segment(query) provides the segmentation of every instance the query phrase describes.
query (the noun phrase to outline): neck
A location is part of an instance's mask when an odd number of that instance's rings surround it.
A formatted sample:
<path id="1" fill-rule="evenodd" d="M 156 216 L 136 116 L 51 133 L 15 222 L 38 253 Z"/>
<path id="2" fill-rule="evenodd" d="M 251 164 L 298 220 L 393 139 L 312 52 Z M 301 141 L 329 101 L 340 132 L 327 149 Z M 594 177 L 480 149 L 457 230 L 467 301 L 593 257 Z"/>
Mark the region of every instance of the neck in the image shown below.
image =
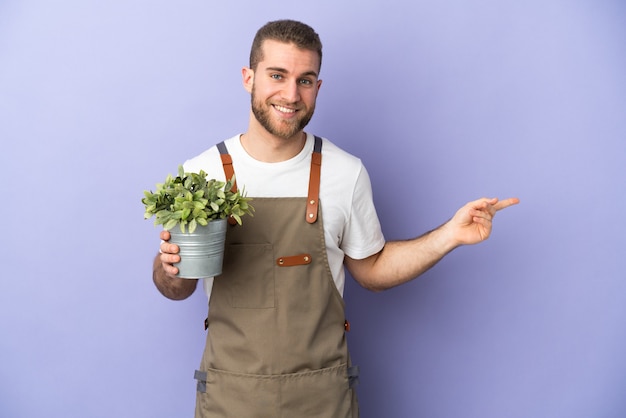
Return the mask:
<path id="1" fill-rule="evenodd" d="M 250 156 L 259 161 L 271 163 L 285 161 L 294 157 L 301 152 L 304 147 L 306 140 L 306 135 L 304 131 L 301 131 L 289 138 L 282 138 L 270 133 L 259 125 L 251 123 L 247 132 L 243 134 L 240 139 L 244 149 Z"/>

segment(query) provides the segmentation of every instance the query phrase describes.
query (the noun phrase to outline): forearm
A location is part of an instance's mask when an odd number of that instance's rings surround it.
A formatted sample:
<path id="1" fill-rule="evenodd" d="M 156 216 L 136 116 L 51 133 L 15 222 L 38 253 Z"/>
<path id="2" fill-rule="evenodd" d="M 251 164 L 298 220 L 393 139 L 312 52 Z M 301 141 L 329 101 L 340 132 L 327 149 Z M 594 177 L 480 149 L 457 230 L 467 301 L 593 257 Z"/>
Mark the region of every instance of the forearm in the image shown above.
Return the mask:
<path id="1" fill-rule="evenodd" d="M 435 265 L 446 255 L 459 245 L 445 225 L 440 227 L 417 238 L 403 241 L 388 241 L 381 252 L 365 260 L 346 259 L 346 265 L 353 276 L 363 287 L 373 291 L 382 291 L 405 283 L 421 275 Z"/>
<path id="2" fill-rule="evenodd" d="M 429 269 L 455 248 L 461 245 L 469 245 L 481 242 L 490 236 L 492 228 L 492 220 L 497 211 L 519 203 L 519 199 L 513 198 L 502 200 L 495 198 L 482 198 L 468 203 L 459 209 L 450 220 L 438 228 L 415 239 L 404 241 L 388 242 L 379 253 L 362 260 L 353 259 L 346 256 L 345 261 L 346 266 L 356 280 L 364 287 L 376 291 L 381 291 L 402 284 L 415 278 Z"/>
<path id="3" fill-rule="evenodd" d="M 158 290 L 166 297 L 173 300 L 182 300 L 187 298 L 196 290 L 198 279 L 184 279 L 169 275 L 165 271 L 161 259 L 161 254 L 157 254 L 154 260 L 153 269 L 153 280 Z"/>

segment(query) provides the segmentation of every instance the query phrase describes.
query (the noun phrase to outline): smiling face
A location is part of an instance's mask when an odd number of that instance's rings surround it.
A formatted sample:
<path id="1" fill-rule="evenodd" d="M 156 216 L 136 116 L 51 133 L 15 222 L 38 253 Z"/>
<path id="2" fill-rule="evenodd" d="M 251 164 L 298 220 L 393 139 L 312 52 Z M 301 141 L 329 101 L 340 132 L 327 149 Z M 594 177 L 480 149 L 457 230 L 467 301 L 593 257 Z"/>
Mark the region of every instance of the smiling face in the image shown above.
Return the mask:
<path id="1" fill-rule="evenodd" d="M 313 116 L 317 95 L 322 82 L 318 78 L 320 63 L 319 54 L 314 51 L 297 48 L 295 44 L 279 42 L 274 40 L 265 40 L 262 45 L 262 58 L 254 70 L 247 68 L 243 69 L 244 85 L 251 94 L 251 100 L 252 112 L 257 123 L 266 131 L 277 138 L 290 139 L 299 135 Z"/>

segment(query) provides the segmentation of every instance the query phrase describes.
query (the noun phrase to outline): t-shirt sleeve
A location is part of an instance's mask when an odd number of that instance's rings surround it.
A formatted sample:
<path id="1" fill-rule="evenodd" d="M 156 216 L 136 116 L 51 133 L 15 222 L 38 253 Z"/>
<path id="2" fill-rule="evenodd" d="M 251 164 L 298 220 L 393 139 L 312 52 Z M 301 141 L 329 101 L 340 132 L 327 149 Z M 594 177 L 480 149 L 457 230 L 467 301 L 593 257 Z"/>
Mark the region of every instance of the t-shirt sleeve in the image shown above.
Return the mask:
<path id="1" fill-rule="evenodd" d="M 354 259 L 364 259 L 382 250 L 385 240 L 373 201 L 373 197 L 370 179 L 365 167 L 361 165 L 361 169 L 355 183 L 354 192 L 352 196 L 352 203 L 349 218 L 344 230 L 341 247 L 345 254 Z"/>

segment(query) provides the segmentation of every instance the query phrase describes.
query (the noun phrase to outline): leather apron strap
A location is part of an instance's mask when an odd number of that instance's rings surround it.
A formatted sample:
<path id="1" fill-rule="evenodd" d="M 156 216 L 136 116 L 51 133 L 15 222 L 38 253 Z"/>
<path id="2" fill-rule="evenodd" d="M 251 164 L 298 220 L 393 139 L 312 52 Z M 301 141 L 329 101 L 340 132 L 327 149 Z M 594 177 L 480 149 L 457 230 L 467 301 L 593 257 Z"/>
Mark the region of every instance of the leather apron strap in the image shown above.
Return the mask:
<path id="1" fill-rule="evenodd" d="M 322 154 L 321 153 L 322 143 L 321 138 L 315 136 L 314 150 L 312 154 L 310 175 L 307 202 L 306 221 L 309 223 L 315 223 L 317 219 L 319 207 L 319 195 L 321 171 Z"/>
<path id="2" fill-rule="evenodd" d="M 306 221 L 309 223 L 316 223 L 319 209 L 319 196 L 321 172 L 322 153 L 321 155 L 322 144 L 321 137 L 315 136 L 314 150 L 312 154 L 310 175 L 307 200 Z M 234 171 L 232 159 L 223 141 L 217 144 L 226 178 L 228 181 L 234 177 Z M 237 185 L 235 181 L 231 190 L 234 192 L 237 191 Z"/>
<path id="3" fill-rule="evenodd" d="M 231 156 L 228 152 L 224 142 L 220 142 L 217 146 L 218 150 L 219 150 L 222 163 L 225 175 L 227 181 L 232 179 L 235 175 Z M 233 184 L 231 191 L 236 192 L 237 190 L 236 180 Z"/>

